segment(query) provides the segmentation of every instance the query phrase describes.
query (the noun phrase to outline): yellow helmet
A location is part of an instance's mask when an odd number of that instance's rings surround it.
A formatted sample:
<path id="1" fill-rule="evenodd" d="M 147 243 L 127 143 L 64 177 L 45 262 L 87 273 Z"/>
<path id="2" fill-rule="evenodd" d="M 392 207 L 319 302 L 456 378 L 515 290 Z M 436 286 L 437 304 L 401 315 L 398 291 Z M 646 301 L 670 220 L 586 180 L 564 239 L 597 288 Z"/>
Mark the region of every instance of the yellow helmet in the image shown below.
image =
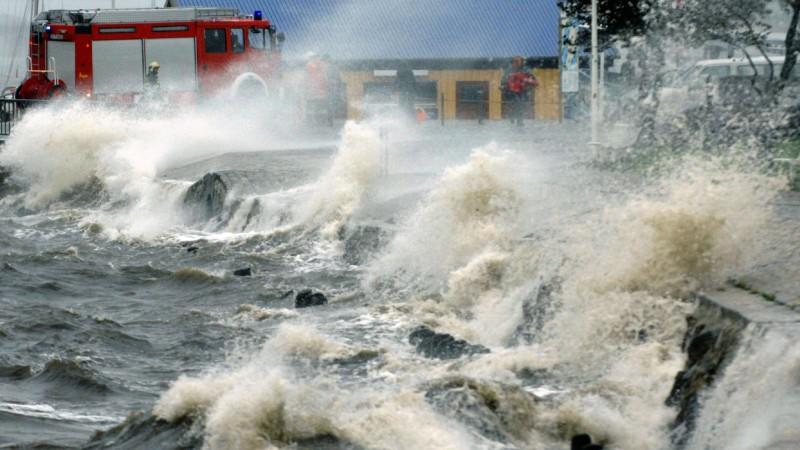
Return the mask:
<path id="1" fill-rule="evenodd" d="M 149 65 L 148 67 L 151 69 L 156 69 L 160 68 L 160 63 L 159 65 L 158 61 L 152 61 Z"/>

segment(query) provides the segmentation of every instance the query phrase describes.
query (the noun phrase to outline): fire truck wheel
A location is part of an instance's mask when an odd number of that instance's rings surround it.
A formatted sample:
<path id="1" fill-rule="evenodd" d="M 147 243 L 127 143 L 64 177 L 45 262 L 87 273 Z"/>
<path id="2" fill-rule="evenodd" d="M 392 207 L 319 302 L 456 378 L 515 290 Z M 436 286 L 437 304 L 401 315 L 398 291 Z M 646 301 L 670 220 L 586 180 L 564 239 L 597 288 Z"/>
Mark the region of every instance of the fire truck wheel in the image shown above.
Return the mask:
<path id="1" fill-rule="evenodd" d="M 22 84 L 16 88 L 15 95 L 14 99 L 22 100 L 22 90 L 23 86 Z M 21 102 L 16 102 L 16 106 L 17 110 L 21 112 L 25 110 L 27 103 L 25 102 L 19 101 Z"/>
<path id="2" fill-rule="evenodd" d="M 59 84 L 60 85 L 55 85 L 51 86 L 48 90 L 47 99 L 57 99 L 66 96 L 66 89 L 63 85 Z"/>
<path id="3" fill-rule="evenodd" d="M 245 72 L 247 73 L 240 74 L 234 81 L 231 87 L 231 97 L 239 99 L 244 99 L 259 100 L 267 98 L 268 94 L 266 82 L 258 75 L 251 72 Z"/>

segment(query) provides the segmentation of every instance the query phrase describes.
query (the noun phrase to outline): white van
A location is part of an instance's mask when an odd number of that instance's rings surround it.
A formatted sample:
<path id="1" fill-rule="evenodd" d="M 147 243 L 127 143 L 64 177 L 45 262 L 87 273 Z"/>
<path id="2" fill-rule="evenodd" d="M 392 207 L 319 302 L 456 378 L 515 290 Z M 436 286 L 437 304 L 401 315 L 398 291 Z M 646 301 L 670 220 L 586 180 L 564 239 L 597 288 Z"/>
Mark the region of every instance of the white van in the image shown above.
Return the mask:
<path id="1" fill-rule="evenodd" d="M 768 59 L 763 57 L 751 57 L 752 63 L 746 58 L 717 59 L 700 61 L 690 68 L 674 77 L 669 87 L 662 88 L 660 92 L 661 109 L 666 113 L 678 113 L 704 104 L 709 96 L 715 99 L 720 79 L 731 77 L 747 77 L 756 74 L 760 78 L 769 78 L 771 69 L 773 78 L 779 78 L 785 58 L 781 56 L 775 56 Z M 793 68 L 792 79 L 800 79 L 800 63 Z"/>

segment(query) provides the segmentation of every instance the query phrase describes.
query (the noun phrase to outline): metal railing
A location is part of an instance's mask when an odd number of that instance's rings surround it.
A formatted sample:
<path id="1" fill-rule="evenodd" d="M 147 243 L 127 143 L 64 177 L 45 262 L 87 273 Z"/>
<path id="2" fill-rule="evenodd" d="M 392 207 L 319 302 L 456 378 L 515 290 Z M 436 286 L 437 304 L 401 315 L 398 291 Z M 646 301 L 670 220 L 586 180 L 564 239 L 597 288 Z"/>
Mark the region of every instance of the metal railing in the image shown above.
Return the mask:
<path id="1" fill-rule="evenodd" d="M 41 105 L 46 104 L 47 100 L 28 100 L 4 98 L 0 98 L 0 139 L 9 136 L 15 124 L 20 121 L 25 111 L 31 108 Z"/>

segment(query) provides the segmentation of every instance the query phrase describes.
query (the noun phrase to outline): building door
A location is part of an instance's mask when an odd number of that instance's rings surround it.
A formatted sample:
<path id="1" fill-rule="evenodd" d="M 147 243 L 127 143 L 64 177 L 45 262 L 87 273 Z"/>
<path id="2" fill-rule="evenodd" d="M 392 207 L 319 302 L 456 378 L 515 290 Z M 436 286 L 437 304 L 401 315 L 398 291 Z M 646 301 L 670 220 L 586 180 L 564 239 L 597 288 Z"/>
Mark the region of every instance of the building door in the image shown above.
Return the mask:
<path id="1" fill-rule="evenodd" d="M 456 81 L 456 119 L 480 119 L 487 118 L 489 109 L 488 106 L 489 81 Z"/>

